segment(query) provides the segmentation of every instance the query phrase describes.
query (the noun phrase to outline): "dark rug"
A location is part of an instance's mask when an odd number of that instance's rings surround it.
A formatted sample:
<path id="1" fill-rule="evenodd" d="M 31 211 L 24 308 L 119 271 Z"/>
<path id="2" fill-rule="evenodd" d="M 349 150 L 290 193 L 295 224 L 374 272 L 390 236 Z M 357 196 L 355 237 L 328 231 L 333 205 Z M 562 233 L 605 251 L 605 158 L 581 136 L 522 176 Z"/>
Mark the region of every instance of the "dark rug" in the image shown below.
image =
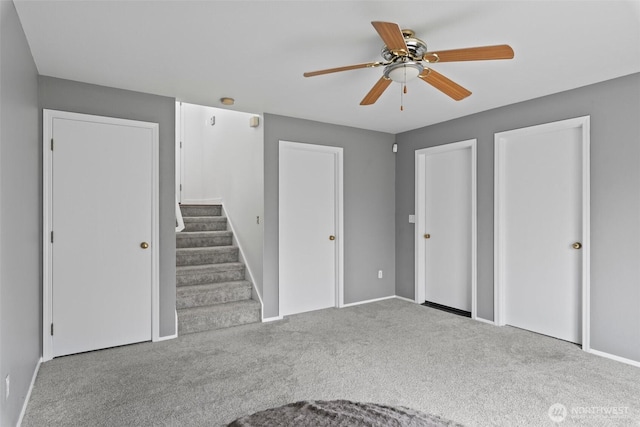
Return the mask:
<path id="1" fill-rule="evenodd" d="M 361 403 L 344 400 L 334 400 L 332 401 L 302 401 L 255 413 L 235 420 L 227 427 L 293 427 L 312 426 L 317 427 L 330 426 L 411 427 L 462 427 L 462 425 L 435 415 L 428 414 L 405 407 L 394 407 L 370 403 Z"/>

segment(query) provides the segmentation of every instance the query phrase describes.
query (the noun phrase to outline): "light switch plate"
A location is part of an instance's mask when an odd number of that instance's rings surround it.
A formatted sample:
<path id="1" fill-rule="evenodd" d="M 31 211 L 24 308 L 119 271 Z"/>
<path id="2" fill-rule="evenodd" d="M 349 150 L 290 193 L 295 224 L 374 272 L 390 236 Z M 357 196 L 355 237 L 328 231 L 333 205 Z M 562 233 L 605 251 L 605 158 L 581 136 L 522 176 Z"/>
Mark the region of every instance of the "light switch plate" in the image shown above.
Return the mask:
<path id="1" fill-rule="evenodd" d="M 415 223 L 415 215 L 409 215 L 409 223 Z"/>

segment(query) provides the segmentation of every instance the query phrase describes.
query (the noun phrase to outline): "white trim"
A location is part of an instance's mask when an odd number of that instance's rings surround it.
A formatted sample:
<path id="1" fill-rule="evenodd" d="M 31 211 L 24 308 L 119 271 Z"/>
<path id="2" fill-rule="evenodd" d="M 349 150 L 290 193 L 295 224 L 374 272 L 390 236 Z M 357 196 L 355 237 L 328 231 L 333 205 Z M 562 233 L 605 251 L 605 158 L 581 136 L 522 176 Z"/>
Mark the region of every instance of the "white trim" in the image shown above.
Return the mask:
<path id="1" fill-rule="evenodd" d="M 43 360 L 40 356 L 37 363 L 33 373 L 32 378 L 20 413 L 16 427 L 20 427 L 27 410 L 28 405 L 34 386 L 36 378 L 40 368 L 40 366 Z"/>
<path id="2" fill-rule="evenodd" d="M 157 342 L 169 340 L 174 339 L 178 337 L 178 319 L 177 310 L 175 310 L 175 333 L 171 335 L 163 336 L 159 337 L 156 341 Z"/>
<path id="3" fill-rule="evenodd" d="M 396 295 L 395 294 L 395 299 L 398 299 L 403 301 L 410 302 L 416 304 L 418 303 L 413 299 L 411 299 L 404 297 Z"/>
<path id="4" fill-rule="evenodd" d="M 414 228 L 415 238 L 415 284 L 414 295 L 416 304 L 425 301 L 425 264 L 420 261 L 425 259 L 425 244 L 423 236 L 425 226 L 424 221 L 423 207 L 425 203 L 425 191 L 424 186 L 425 178 L 426 156 L 465 149 L 471 149 L 471 280 L 471 316 L 474 320 L 477 316 L 477 138 L 451 143 L 415 150 L 415 205 L 416 223 Z"/>
<path id="5" fill-rule="evenodd" d="M 176 196 L 175 210 L 176 224 L 175 232 L 180 232 L 184 230 L 185 228 L 183 217 L 181 212 L 180 205 L 178 200 L 178 196 Z"/>
<path id="6" fill-rule="evenodd" d="M 591 176 L 590 167 L 590 116 L 585 116 L 580 119 L 582 123 L 583 153 L 582 175 L 583 181 L 583 216 L 582 220 L 583 246 L 583 251 L 582 274 L 583 279 L 582 288 L 582 349 L 585 351 L 591 351 L 591 315 L 590 270 L 590 213 L 591 209 L 590 198 L 590 180 Z"/>
<path id="7" fill-rule="evenodd" d="M 186 205 L 205 205 L 218 204 L 222 204 L 223 200 L 224 199 L 217 197 L 219 198 L 199 199 L 183 199 L 181 203 L 181 204 Z"/>
<path id="8" fill-rule="evenodd" d="M 483 323 L 489 324 L 495 326 L 495 322 L 493 321 L 478 317 L 476 317 L 475 320 L 480 322 Z"/>
<path id="9" fill-rule="evenodd" d="M 585 352 L 592 354 L 602 357 L 606 358 L 640 368 L 640 361 L 633 360 L 631 359 L 625 358 L 608 353 L 590 348 Z"/>
<path id="10" fill-rule="evenodd" d="M 262 297 L 257 287 L 255 277 L 253 273 L 250 265 L 247 261 L 241 244 L 237 238 L 237 234 L 234 228 L 233 223 L 225 207 L 224 203 L 221 203 L 221 206 L 224 217 L 227 219 L 227 224 L 228 228 L 232 233 L 233 239 L 233 243 L 238 247 L 239 251 L 239 260 L 244 264 L 250 280 L 253 290 L 257 296 L 259 302 L 261 306 L 261 318 L 264 323 L 263 312 L 264 314 L 264 305 Z"/>
<path id="11" fill-rule="evenodd" d="M 151 341 L 159 341 L 159 235 L 159 137 L 158 124 L 154 123 L 123 119 L 44 109 L 43 114 L 43 237 L 43 314 L 42 319 L 43 323 L 42 334 L 43 350 L 42 361 L 47 361 L 53 359 L 53 339 L 49 332 L 52 321 L 52 254 L 50 238 L 50 234 L 52 227 L 52 153 L 50 149 L 50 142 L 53 135 L 53 119 L 58 118 L 146 128 L 152 130 L 152 174 L 151 181 L 152 185 L 151 240 L 151 303 L 152 307 L 151 318 Z"/>
<path id="12" fill-rule="evenodd" d="M 335 307 L 339 308 L 344 306 L 344 199 L 343 195 L 344 189 L 344 182 L 343 163 L 344 151 L 343 147 L 328 146 L 280 140 L 279 143 L 279 161 L 280 163 L 282 148 L 284 147 L 307 150 L 320 151 L 334 154 L 335 168 L 335 204 L 336 216 L 335 220 L 336 226 L 336 252 L 335 256 L 336 270 L 336 298 Z M 278 292 L 278 317 L 282 316 L 280 309 L 281 305 L 280 301 L 282 293 Z"/>
<path id="13" fill-rule="evenodd" d="M 367 304 L 380 301 L 391 299 L 395 299 L 396 297 L 397 296 L 393 295 L 391 296 L 390 296 L 378 298 L 366 300 L 361 301 L 352 303 L 344 304 L 339 308 L 344 308 L 356 306 L 364 304 Z"/>
<path id="14" fill-rule="evenodd" d="M 284 319 L 284 317 L 282 316 L 275 316 L 277 317 L 262 318 L 262 322 L 265 323 L 276 321 L 279 321 Z"/>
<path id="15" fill-rule="evenodd" d="M 503 281 L 505 264 L 504 255 L 501 250 L 504 246 L 504 237 L 502 232 L 504 217 L 504 193 L 505 167 L 504 150 L 500 148 L 506 143 L 506 136 L 529 134 L 541 132 L 550 132 L 563 129 L 580 128 L 582 132 L 582 237 L 582 345 L 583 351 L 590 351 L 590 115 L 581 117 L 496 133 L 494 137 L 495 154 L 494 191 L 494 317 L 496 326 L 504 326 L 506 322 L 505 315 L 505 294 Z"/>
<path id="16" fill-rule="evenodd" d="M 183 129 L 182 110 L 182 102 L 176 100 L 175 105 L 175 138 L 174 142 L 175 160 L 175 186 L 176 200 L 179 204 L 181 201 L 181 185 L 183 181 L 182 171 L 183 167 L 182 150 Z"/>

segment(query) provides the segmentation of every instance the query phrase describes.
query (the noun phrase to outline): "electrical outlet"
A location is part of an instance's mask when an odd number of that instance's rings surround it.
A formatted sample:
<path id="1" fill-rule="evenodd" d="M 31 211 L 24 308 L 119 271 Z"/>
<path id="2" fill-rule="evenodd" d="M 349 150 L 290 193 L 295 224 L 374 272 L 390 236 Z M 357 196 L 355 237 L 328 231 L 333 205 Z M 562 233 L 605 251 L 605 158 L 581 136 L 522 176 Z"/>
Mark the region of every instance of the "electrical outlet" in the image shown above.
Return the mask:
<path id="1" fill-rule="evenodd" d="M 378 272 L 378 278 L 381 279 L 383 278 L 383 272 L 384 271 L 380 270 Z"/>
<path id="2" fill-rule="evenodd" d="M 10 375 L 7 375 L 5 379 L 5 399 L 6 401 L 9 397 L 10 393 Z"/>

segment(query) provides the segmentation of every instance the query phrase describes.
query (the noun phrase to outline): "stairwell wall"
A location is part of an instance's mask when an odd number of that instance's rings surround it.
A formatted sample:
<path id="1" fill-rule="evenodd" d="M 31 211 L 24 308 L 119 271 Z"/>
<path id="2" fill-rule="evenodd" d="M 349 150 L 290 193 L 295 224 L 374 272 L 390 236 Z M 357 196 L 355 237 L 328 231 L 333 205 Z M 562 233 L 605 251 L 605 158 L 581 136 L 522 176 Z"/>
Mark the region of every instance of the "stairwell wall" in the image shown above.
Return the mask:
<path id="1" fill-rule="evenodd" d="M 253 128 L 249 126 L 249 121 L 255 114 L 227 110 L 218 108 L 185 103 L 181 103 L 182 114 L 181 128 L 183 166 L 182 177 L 182 204 L 205 204 L 222 202 L 229 221 L 233 226 L 235 239 L 241 248 L 248 269 L 250 270 L 255 287 L 262 297 L 263 232 L 264 197 L 263 148 L 263 125 Z M 211 125 L 210 119 L 215 116 L 215 124 Z"/>
<path id="2" fill-rule="evenodd" d="M 263 287 L 264 318 L 279 316 L 278 271 L 278 172 L 278 149 L 280 140 L 344 148 L 344 302 L 346 304 L 395 295 L 395 155 L 392 151 L 392 145 L 395 141 L 394 135 L 390 134 L 270 114 L 264 114 L 264 254 Z M 377 270 L 384 270 L 383 279 L 377 279 Z"/>
<path id="3" fill-rule="evenodd" d="M 89 84 L 40 75 L 38 83 L 40 138 L 42 138 L 42 109 L 50 109 L 143 121 L 159 123 L 159 231 L 160 247 L 159 262 L 160 338 L 175 335 L 176 264 L 175 241 L 175 98 L 160 96 Z"/>

